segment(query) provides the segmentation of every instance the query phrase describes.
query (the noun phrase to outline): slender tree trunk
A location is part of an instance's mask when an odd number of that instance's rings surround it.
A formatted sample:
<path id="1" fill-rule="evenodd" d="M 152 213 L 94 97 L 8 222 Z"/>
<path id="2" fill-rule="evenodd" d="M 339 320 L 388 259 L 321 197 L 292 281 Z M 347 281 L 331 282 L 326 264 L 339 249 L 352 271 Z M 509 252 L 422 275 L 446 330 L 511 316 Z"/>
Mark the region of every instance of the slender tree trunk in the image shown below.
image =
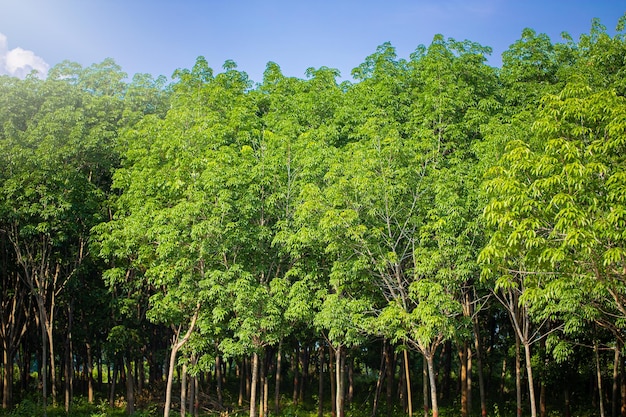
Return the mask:
<path id="1" fill-rule="evenodd" d="M 407 390 L 408 412 L 409 417 L 413 417 L 412 394 L 411 385 L 410 372 L 409 359 L 408 354 L 408 350 L 404 348 L 404 363 L 406 383 Z"/>
<path id="2" fill-rule="evenodd" d="M 185 417 L 186 413 L 187 399 L 187 364 L 183 362 L 182 367 L 180 383 L 180 413 L 181 417 Z"/>
<path id="3" fill-rule="evenodd" d="M 516 335 L 515 367 L 516 387 L 516 397 L 517 413 L 517 417 L 522 417 L 522 395 L 521 372 L 521 349 L 519 336 Z"/>
<path id="4" fill-rule="evenodd" d="M 145 375 L 144 361 L 145 359 L 143 354 L 143 350 L 142 348 L 142 352 L 137 359 L 136 364 L 137 373 L 136 371 L 137 389 L 137 391 L 141 393 L 144 389 Z"/>
<path id="5" fill-rule="evenodd" d="M 48 416 L 47 415 L 47 393 L 48 395 L 47 386 L 47 358 L 48 354 L 47 347 L 48 345 L 47 334 L 45 326 L 45 312 L 42 303 L 39 304 L 40 316 L 40 320 L 42 343 L 42 360 L 40 368 L 40 372 L 42 380 L 42 400 L 44 413 L 44 417 Z"/>
<path id="6" fill-rule="evenodd" d="M 222 380 L 223 382 L 222 367 L 222 357 L 218 354 L 215 359 L 216 384 L 216 391 L 218 404 L 221 408 L 223 405 L 223 385 Z"/>
<path id="7" fill-rule="evenodd" d="M 612 417 L 618 417 L 619 403 L 619 373 L 620 369 L 621 349 L 621 343 L 617 342 L 614 348 L 614 360 L 613 375 L 612 398 Z"/>
<path id="8" fill-rule="evenodd" d="M 194 376 L 194 394 L 193 413 L 194 417 L 198 417 L 199 415 L 199 379 L 197 375 L 195 378 Z"/>
<path id="9" fill-rule="evenodd" d="M 336 401 L 337 417 L 344 417 L 345 409 L 344 410 L 345 392 L 345 348 L 341 345 L 339 345 L 336 350 L 335 354 L 336 368 L 336 384 L 337 388 L 336 395 Z"/>
<path id="10" fill-rule="evenodd" d="M 259 408 L 258 406 L 259 413 L 259 417 L 265 417 L 265 408 L 264 410 L 265 399 L 264 395 L 265 395 L 266 370 L 265 354 L 259 358 Z"/>
<path id="11" fill-rule="evenodd" d="M 459 350 L 460 368 L 460 373 L 461 397 L 461 413 L 462 417 L 468 417 L 468 398 L 467 375 L 467 351 L 468 346 L 466 341 L 464 341 Z"/>
<path id="12" fill-rule="evenodd" d="M 88 397 L 88 401 L 91 405 L 94 401 L 94 392 L 93 369 L 93 360 L 91 347 L 90 343 L 86 343 L 86 371 L 87 375 Z M 101 368 L 100 370 L 99 374 L 101 372 Z"/>
<path id="13" fill-rule="evenodd" d="M 472 382 L 473 362 L 472 364 L 473 355 L 471 346 L 468 342 L 467 357 L 467 383 L 466 381 L 467 389 L 467 402 L 468 414 L 471 413 L 472 407 Z"/>
<path id="14" fill-rule="evenodd" d="M 423 364 L 423 399 L 424 417 L 429 417 L 430 413 L 429 391 L 429 377 L 428 366 L 425 355 L 424 357 Z"/>
<path id="15" fill-rule="evenodd" d="M 280 390 L 282 374 L 282 353 L 283 341 L 282 338 L 279 342 L 277 354 L 276 364 L 275 383 L 274 408 L 275 414 L 279 414 L 280 410 Z"/>
<path id="16" fill-rule="evenodd" d="M 259 358 L 257 352 L 254 352 L 252 358 L 252 373 L 250 393 L 250 400 L 249 417 L 257 417 L 257 386 L 259 370 Z"/>
<path id="17" fill-rule="evenodd" d="M 622 359 L 619 363 L 619 378 L 621 398 L 621 406 L 620 413 L 621 417 L 626 417 L 626 366 Z"/>
<path id="18" fill-rule="evenodd" d="M 485 386 L 482 358 L 482 345 L 480 341 L 480 328 L 478 324 L 478 318 L 475 313 L 473 317 L 474 337 L 474 341 L 476 353 L 477 362 L 478 370 L 479 391 L 481 407 L 481 417 L 487 417 L 487 408 Z"/>
<path id="19" fill-rule="evenodd" d="M 243 401 L 246 381 L 245 380 L 246 371 L 245 370 L 245 358 L 242 358 L 241 363 L 239 369 L 239 385 L 238 406 L 242 407 L 241 406 L 243 405 Z"/>
<path id="20" fill-rule="evenodd" d="M 13 363 L 14 354 L 9 348 L 5 346 L 3 350 L 3 366 L 4 370 L 3 377 L 3 392 L 2 409 L 8 409 L 12 407 L 13 389 L 14 372 Z"/>
<path id="21" fill-rule="evenodd" d="M 125 356 L 124 358 L 126 370 L 126 385 L 127 403 L 126 412 L 129 416 L 135 412 L 134 378 L 133 375 L 132 362 L 129 356 Z"/>
<path id="22" fill-rule="evenodd" d="M 337 404 L 336 398 L 337 396 L 336 372 L 335 359 L 335 350 L 329 345 L 329 370 L 331 390 L 331 399 L 332 397 L 331 406 L 331 416 L 336 417 L 338 411 L 336 406 Z"/>
<path id="23" fill-rule="evenodd" d="M 307 389 L 307 385 L 309 377 L 309 370 L 310 352 L 309 347 L 305 344 L 300 351 L 301 363 L 302 366 L 298 398 L 298 402 L 303 404 L 304 400 L 304 394 Z"/>
<path id="24" fill-rule="evenodd" d="M 300 352 L 299 343 L 297 343 L 295 350 L 293 364 L 292 366 L 293 370 L 293 389 L 292 402 L 297 405 L 299 397 L 298 397 L 300 381 L 299 367 L 300 359 Z"/>
<path id="25" fill-rule="evenodd" d="M 263 408 L 262 406 L 264 416 L 269 416 L 269 377 L 268 379 L 269 367 L 270 356 L 266 348 L 265 356 L 265 360 L 263 362 Z"/>
<path id="26" fill-rule="evenodd" d="M 600 417 L 605 417 L 604 404 L 603 394 L 602 381 L 601 369 L 599 355 L 599 350 L 597 340 L 594 343 L 594 350 L 596 366 L 597 384 L 599 404 L 600 413 Z"/>
<path id="27" fill-rule="evenodd" d="M 325 357 L 324 346 L 321 342 L 318 348 L 319 377 L 318 386 L 318 417 L 323 417 L 323 411 L 324 389 L 324 369 Z"/>
<path id="28" fill-rule="evenodd" d="M 528 383 L 530 404 L 531 410 L 531 417 L 536 417 L 537 415 L 535 393 L 533 377 L 531 357 L 530 342 L 526 341 L 522 344 L 524 345 L 525 359 Z"/>
<path id="29" fill-rule="evenodd" d="M 345 405 L 349 408 L 353 400 L 354 394 L 354 365 L 353 358 L 349 358 L 351 359 L 347 361 L 347 371 L 348 385 L 346 398 Z"/>
<path id="30" fill-rule="evenodd" d="M 427 363 L 428 369 L 430 390 L 430 394 L 432 407 L 432 417 L 438 417 L 438 404 L 437 399 L 436 378 L 434 364 L 434 352 L 429 351 L 427 355 L 425 355 Z"/>
<path id="31" fill-rule="evenodd" d="M 566 382 L 564 389 L 564 402 L 565 404 L 564 417 L 571 417 L 571 410 L 570 391 L 569 386 Z"/>
<path id="32" fill-rule="evenodd" d="M 114 407 L 115 397 L 116 386 L 116 382 L 118 375 L 118 367 L 117 362 L 115 359 L 113 362 L 113 376 L 111 380 L 109 372 L 109 385 L 110 389 L 109 402 L 109 407 L 112 408 Z M 109 368 L 109 366 L 106 367 Z"/>

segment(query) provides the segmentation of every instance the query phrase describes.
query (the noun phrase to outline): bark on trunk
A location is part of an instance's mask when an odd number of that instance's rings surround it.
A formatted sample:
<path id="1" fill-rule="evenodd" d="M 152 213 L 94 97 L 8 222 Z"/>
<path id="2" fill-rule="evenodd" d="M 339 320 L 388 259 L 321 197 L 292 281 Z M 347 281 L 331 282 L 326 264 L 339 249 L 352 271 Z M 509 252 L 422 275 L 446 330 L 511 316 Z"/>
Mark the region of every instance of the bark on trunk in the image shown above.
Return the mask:
<path id="1" fill-rule="evenodd" d="M 183 363 L 181 373 L 180 388 L 181 386 L 180 395 L 180 413 L 181 417 L 185 417 L 186 413 L 187 397 L 187 367 L 186 363 Z"/>
<path id="2" fill-rule="evenodd" d="M 86 343 L 86 367 L 87 379 L 88 397 L 88 401 L 91 405 L 94 401 L 93 366 L 93 360 L 91 346 L 89 343 Z"/>
<path id="3" fill-rule="evenodd" d="M 527 340 L 524 344 L 525 362 L 526 366 L 529 394 L 531 413 L 531 417 L 536 417 L 537 413 L 535 395 L 532 366 L 530 344 Z"/>
<path id="4" fill-rule="evenodd" d="M 221 408 L 223 405 L 223 387 L 222 380 L 223 382 L 222 367 L 222 359 L 220 355 L 216 355 L 215 361 L 216 383 L 216 391 L 218 404 Z"/>
<path id="5" fill-rule="evenodd" d="M 516 336 L 516 342 L 515 369 L 516 375 L 515 373 L 516 383 L 516 403 L 517 417 L 522 417 L 522 401 L 521 370 L 521 350 L 520 341 L 518 336 Z"/>
<path id="6" fill-rule="evenodd" d="M 336 370 L 336 401 L 337 417 L 344 417 L 344 413 L 345 387 L 345 348 L 341 345 L 337 347 L 335 354 Z"/>
<path id="7" fill-rule="evenodd" d="M 411 417 L 413 416 L 412 393 L 411 387 L 410 370 L 409 363 L 408 352 L 405 348 L 404 353 L 404 363 L 407 393 L 408 415 Z"/>
<path id="8" fill-rule="evenodd" d="M 109 394 L 109 407 L 112 408 L 114 407 L 115 395 L 116 386 L 116 382 L 118 374 L 118 370 L 117 361 L 114 360 L 113 367 L 113 376 L 111 379 L 109 373 L 109 381 L 108 379 L 110 391 Z M 110 369 L 108 366 L 106 367 Z"/>
<path id="9" fill-rule="evenodd" d="M 40 373 L 42 380 L 42 400 L 44 413 L 44 417 L 48 416 L 47 415 L 48 394 L 47 383 L 47 359 L 48 353 L 47 348 L 48 344 L 47 337 L 47 333 L 45 327 L 44 320 L 45 312 L 40 304 L 40 320 L 42 343 L 42 360 L 40 368 Z"/>
<path id="10" fill-rule="evenodd" d="M 424 355 L 423 368 L 423 399 L 424 417 L 429 417 L 430 413 L 429 391 L 429 387 L 428 364 Z"/>
<path id="11" fill-rule="evenodd" d="M 482 345 L 480 341 L 480 328 L 478 324 L 478 317 L 475 313 L 473 318 L 474 336 L 474 341 L 476 353 L 477 362 L 478 370 L 479 392 L 481 407 L 481 417 L 487 417 L 487 408 L 485 386 L 482 358 Z"/>
<path id="12" fill-rule="evenodd" d="M 293 389 L 292 402 L 297 405 L 298 403 L 299 395 L 298 397 L 299 392 L 300 380 L 299 369 L 300 369 L 299 365 L 300 361 L 300 351 L 299 344 L 297 344 L 295 350 L 292 368 L 293 368 Z"/>
<path id="13" fill-rule="evenodd" d="M 467 342 L 463 342 L 459 349 L 460 369 L 461 400 L 461 415 L 464 417 L 468 417 L 468 397 L 467 374 Z"/>
<path id="14" fill-rule="evenodd" d="M 600 363 L 599 354 L 599 350 L 597 340 L 594 344 L 594 350 L 596 366 L 597 383 L 598 395 L 599 403 L 600 417 L 605 417 L 604 404 L 603 396 L 602 379 Z"/>
<path id="15" fill-rule="evenodd" d="M 428 368 L 429 379 L 432 413 L 432 417 L 438 417 L 438 404 L 437 399 L 436 378 L 434 366 L 434 352 L 429 352 L 425 355 L 426 359 Z"/>
<path id="16" fill-rule="evenodd" d="M 277 354 L 276 365 L 275 382 L 274 405 L 274 410 L 275 414 L 279 414 L 280 410 L 280 391 L 282 372 L 282 350 L 283 342 L 282 338 L 279 342 Z"/>
<path id="17" fill-rule="evenodd" d="M 318 391 L 318 417 L 323 417 L 323 411 L 324 389 L 324 368 L 325 358 L 324 345 L 320 344 L 318 351 L 319 374 Z"/>
<path id="18" fill-rule="evenodd" d="M 331 389 L 331 399 L 332 397 L 331 406 L 331 416 L 336 417 L 337 415 L 337 409 L 336 405 L 337 405 L 336 399 L 337 393 L 336 379 L 335 372 L 336 374 L 335 357 L 335 352 L 331 345 L 329 347 L 329 370 Z"/>
<path id="19" fill-rule="evenodd" d="M 127 403 L 126 412 L 129 416 L 135 412 L 134 395 L 134 381 L 133 374 L 132 363 L 129 357 L 125 357 L 124 359 L 126 366 L 126 385 Z"/>
<path id="20" fill-rule="evenodd" d="M 619 408 L 619 376 L 621 353 L 621 345 L 618 341 L 614 349 L 614 360 L 613 375 L 612 398 L 612 417 L 617 417 Z"/>
<path id="21" fill-rule="evenodd" d="M 14 370 L 13 363 L 14 353 L 5 347 L 3 351 L 3 367 L 4 371 L 3 376 L 3 400 L 2 405 L 3 409 L 7 409 L 12 407 L 12 401 L 13 395 L 12 391 L 14 376 Z"/>
<path id="22" fill-rule="evenodd" d="M 259 361 L 258 354 L 254 351 L 252 358 L 252 374 L 250 388 L 250 400 L 249 417 L 257 417 L 257 384 L 259 369 Z"/>

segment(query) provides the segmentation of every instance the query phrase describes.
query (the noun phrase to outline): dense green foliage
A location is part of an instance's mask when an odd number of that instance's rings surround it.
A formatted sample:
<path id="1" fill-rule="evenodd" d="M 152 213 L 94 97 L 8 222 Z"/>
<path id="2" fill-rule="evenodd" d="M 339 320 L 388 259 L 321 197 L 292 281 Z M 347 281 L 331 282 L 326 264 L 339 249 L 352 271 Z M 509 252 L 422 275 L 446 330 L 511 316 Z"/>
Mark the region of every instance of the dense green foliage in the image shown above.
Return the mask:
<path id="1" fill-rule="evenodd" d="M 10 415 L 56 412 L 63 396 L 66 413 L 104 415 L 124 404 L 127 414 L 149 415 L 179 408 L 194 414 L 223 412 L 256 415 L 411 415 L 418 406 L 430 414 L 503 414 L 596 413 L 626 414 L 626 374 L 623 357 L 626 326 L 626 15 L 612 36 L 595 20 L 589 34 L 557 44 L 528 28 L 504 54 L 501 69 L 488 66 L 489 47 L 436 35 L 430 45 L 419 45 L 408 60 L 398 58 L 392 44 L 383 44 L 351 73 L 354 81 L 339 82 L 340 73 L 330 67 L 310 68 L 303 79 L 284 76 L 277 64 L 269 62 L 262 81 L 256 84 L 230 60 L 217 74 L 201 56 L 191 69 L 177 70 L 172 82 L 138 73 L 131 82 L 111 59 L 85 68 L 67 61 L 53 68 L 46 79 L 0 77 L 0 326 L 3 408 Z"/>

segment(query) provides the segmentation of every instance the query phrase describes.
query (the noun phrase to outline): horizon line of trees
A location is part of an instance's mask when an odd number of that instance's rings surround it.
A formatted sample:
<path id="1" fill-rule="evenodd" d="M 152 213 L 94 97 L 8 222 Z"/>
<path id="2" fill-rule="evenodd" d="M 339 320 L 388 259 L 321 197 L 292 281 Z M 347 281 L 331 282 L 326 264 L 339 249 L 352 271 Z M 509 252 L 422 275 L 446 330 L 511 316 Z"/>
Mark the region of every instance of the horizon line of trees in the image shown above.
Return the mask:
<path id="1" fill-rule="evenodd" d="M 351 73 L 355 81 L 338 83 L 339 71 L 326 67 L 308 69 L 304 79 L 284 76 L 276 63 L 268 62 L 262 82 L 256 84 L 230 60 L 217 74 L 201 56 L 192 68 L 175 71 L 172 82 L 138 73 L 131 80 L 111 58 L 85 68 L 68 60 L 51 69 L 46 79 L 0 77 L 0 329 L 3 410 L 33 393 L 45 408 L 63 400 L 67 413 L 78 391 L 92 403 L 98 391 L 114 406 L 121 384 L 128 414 L 150 402 L 160 403 L 166 417 L 176 402 L 182 414 L 247 406 L 251 417 L 279 414 L 289 397 L 292 405 L 316 403 L 319 413 L 343 417 L 348 410 L 365 415 L 413 414 L 419 397 L 425 416 L 438 417 L 440 406 L 454 407 L 465 417 L 479 410 L 484 417 L 501 404 L 509 413 L 547 416 L 550 410 L 597 409 L 600 416 L 626 416 L 626 374 L 624 358 L 626 296 L 626 14 L 611 37 L 598 20 L 576 41 L 565 33 L 561 44 L 527 28 L 503 55 L 501 69 L 486 65 L 490 47 L 436 35 L 430 45 L 419 45 L 409 59 L 398 58 L 392 44 L 384 43 Z"/>

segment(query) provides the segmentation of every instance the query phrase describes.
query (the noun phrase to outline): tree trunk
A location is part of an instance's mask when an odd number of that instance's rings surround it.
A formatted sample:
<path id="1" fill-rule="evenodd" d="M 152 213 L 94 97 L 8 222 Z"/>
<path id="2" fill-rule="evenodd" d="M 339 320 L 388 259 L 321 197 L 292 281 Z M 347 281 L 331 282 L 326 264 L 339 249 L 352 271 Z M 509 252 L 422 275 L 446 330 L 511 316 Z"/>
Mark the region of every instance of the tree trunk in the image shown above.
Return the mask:
<path id="1" fill-rule="evenodd" d="M 533 377 L 531 357 L 530 343 L 526 340 L 523 344 L 524 345 L 525 359 L 527 375 L 529 394 L 531 413 L 531 417 L 536 417 L 537 415 L 535 393 Z"/>
<path id="2" fill-rule="evenodd" d="M 348 384 L 346 400 L 345 404 L 349 408 L 353 400 L 354 394 L 354 363 L 351 357 L 347 362 L 347 372 Z"/>
<path id="3" fill-rule="evenodd" d="M 187 364 L 183 362 L 182 367 L 180 382 L 180 413 L 181 417 L 185 417 L 186 413 L 187 399 Z"/>
<path id="4" fill-rule="evenodd" d="M 263 398 L 262 405 L 263 415 L 268 417 L 269 413 L 269 380 L 268 376 L 270 355 L 268 353 L 266 348 L 265 357 L 263 364 Z"/>
<path id="5" fill-rule="evenodd" d="M 325 360 L 324 345 L 320 343 L 318 350 L 318 354 L 319 358 L 318 362 L 319 366 L 319 371 L 318 392 L 318 417 L 323 417 L 323 410 L 324 388 L 324 366 Z"/>
<path id="6" fill-rule="evenodd" d="M 604 404 L 603 394 L 601 369 L 599 355 L 599 350 L 597 340 L 594 343 L 594 350 L 596 366 L 597 384 L 599 404 L 600 413 L 600 417 L 605 417 Z"/>
<path id="7" fill-rule="evenodd" d="M 265 417 L 265 411 L 264 407 L 265 401 L 265 393 L 266 371 L 266 367 L 265 354 L 259 358 L 259 404 L 258 409 L 259 417 Z"/>
<path id="8" fill-rule="evenodd" d="M 436 378 L 434 366 L 434 352 L 429 351 L 427 355 L 424 355 L 426 358 L 428 369 L 430 390 L 430 394 L 432 407 L 432 417 L 438 417 L 438 404 L 437 399 Z"/>
<path id="9" fill-rule="evenodd" d="M 612 392 L 612 417 L 618 417 L 619 403 L 619 377 L 621 353 L 621 343 L 617 341 L 614 351 L 613 381 Z"/>
<path id="10" fill-rule="evenodd" d="M 466 382 L 467 388 L 467 403 L 468 413 L 471 413 L 472 407 L 472 372 L 473 372 L 472 368 L 473 364 L 472 362 L 473 356 L 471 346 L 468 342 L 467 357 L 467 384 Z"/>
<path id="11" fill-rule="evenodd" d="M 336 399 L 337 395 L 336 376 L 335 377 L 336 372 L 335 359 L 335 352 L 331 345 L 329 347 L 329 370 L 331 390 L 331 399 L 332 397 L 331 406 L 331 416 L 336 417 L 337 415 L 337 409 L 336 405 L 337 405 Z"/>
<path id="12" fill-rule="evenodd" d="M 240 363 L 239 370 L 239 385 L 238 406 L 242 407 L 241 406 L 243 405 L 243 401 L 245 388 L 245 380 L 244 380 L 246 372 L 245 371 L 245 358 L 242 358 Z"/>
<path id="13" fill-rule="evenodd" d="M 137 391 L 141 393 L 144 388 L 145 376 L 144 359 L 143 350 L 142 348 L 142 352 L 136 362 L 136 369 Z"/>
<path id="14" fill-rule="evenodd" d="M 408 412 L 409 417 L 413 417 L 412 394 L 411 386 L 410 371 L 408 353 L 407 349 L 404 349 L 404 363 L 406 383 L 407 392 Z"/>
<path id="15" fill-rule="evenodd" d="M 109 373 L 109 384 L 110 388 L 109 401 L 109 407 L 112 408 L 114 407 L 115 395 L 116 386 L 116 382 L 118 374 L 118 367 L 117 362 L 118 361 L 114 360 L 113 365 L 113 376 L 111 380 L 110 375 Z M 110 369 L 109 365 L 106 367 Z"/>
<path id="16" fill-rule="evenodd" d="M 345 411 L 344 407 L 345 393 L 345 348 L 341 345 L 339 345 L 336 350 L 335 354 L 336 370 L 336 387 L 337 387 L 335 400 L 336 404 L 337 414 L 338 417 L 344 417 L 344 413 Z"/>
<path id="17" fill-rule="evenodd" d="M 194 376 L 194 394 L 193 413 L 194 417 L 198 417 L 199 415 L 199 379 L 197 375 L 195 378 Z"/>
<path id="18" fill-rule="evenodd" d="M 8 349 L 6 346 L 3 350 L 3 366 L 4 370 L 3 377 L 3 394 L 2 409 L 8 409 L 12 407 L 14 371 L 13 363 L 14 353 Z"/>
<path id="19" fill-rule="evenodd" d="M 275 382 L 274 405 L 274 410 L 275 414 L 279 414 L 280 410 L 280 389 L 282 373 L 282 350 L 283 342 L 282 338 L 279 342 L 277 354 L 276 365 Z"/>
<path id="20" fill-rule="evenodd" d="M 482 358 L 482 346 L 480 340 L 480 328 L 478 324 L 478 316 L 474 313 L 473 319 L 474 337 L 474 341 L 476 353 L 478 369 L 479 391 L 481 407 L 481 417 L 487 417 L 487 408 L 485 386 Z"/>
<path id="21" fill-rule="evenodd" d="M 429 390 L 429 377 L 428 366 L 425 355 L 424 357 L 423 364 L 423 399 L 424 417 L 429 417 L 430 413 Z"/>
<path id="22" fill-rule="evenodd" d="M 460 372 L 461 398 L 461 413 L 462 417 L 468 417 L 468 400 L 467 373 L 467 350 L 468 346 L 466 341 L 464 341 L 459 350 L 460 368 Z"/>
<path id="23" fill-rule="evenodd" d="M 257 352 L 254 352 L 252 358 L 252 372 L 250 392 L 250 400 L 249 417 L 257 417 L 257 385 L 259 370 L 259 358 Z"/>
<path id="24" fill-rule="evenodd" d="M 44 413 L 44 417 L 48 416 L 47 415 L 47 393 L 48 395 L 47 386 L 47 359 L 48 353 L 47 349 L 48 345 L 47 334 L 45 326 L 45 312 L 42 305 L 39 306 L 40 314 L 40 320 L 42 343 L 42 360 L 40 368 L 40 373 L 42 380 L 42 400 Z"/>
<path id="25" fill-rule="evenodd" d="M 126 412 L 129 416 L 135 412 L 134 387 L 134 379 L 133 375 L 132 362 L 129 357 L 125 356 L 124 358 L 126 370 L 126 385 L 127 403 Z"/>
<path id="26" fill-rule="evenodd" d="M 218 354 L 215 359 L 216 384 L 216 391 L 218 404 L 221 408 L 223 405 L 223 387 L 222 380 L 223 382 L 222 367 L 222 357 Z"/>
<path id="27" fill-rule="evenodd" d="M 87 379 L 88 397 L 88 401 L 91 405 L 94 401 L 93 364 L 93 360 L 91 347 L 90 343 L 86 343 L 86 373 Z"/>
<path id="28" fill-rule="evenodd" d="M 300 377 L 299 373 L 300 353 L 299 343 L 297 343 L 295 349 L 294 358 L 292 363 L 293 373 L 293 389 L 292 402 L 296 405 L 298 404 L 299 394 Z"/>
<path id="29" fill-rule="evenodd" d="M 521 369 L 521 349 L 519 336 L 516 335 L 515 367 L 516 387 L 516 403 L 517 417 L 522 417 L 522 400 Z"/>
<path id="30" fill-rule="evenodd" d="M 307 389 L 307 385 L 309 377 L 309 370 L 310 352 L 309 347 L 305 345 L 300 351 L 301 363 L 302 366 L 298 398 L 298 403 L 304 403 L 304 394 Z"/>

